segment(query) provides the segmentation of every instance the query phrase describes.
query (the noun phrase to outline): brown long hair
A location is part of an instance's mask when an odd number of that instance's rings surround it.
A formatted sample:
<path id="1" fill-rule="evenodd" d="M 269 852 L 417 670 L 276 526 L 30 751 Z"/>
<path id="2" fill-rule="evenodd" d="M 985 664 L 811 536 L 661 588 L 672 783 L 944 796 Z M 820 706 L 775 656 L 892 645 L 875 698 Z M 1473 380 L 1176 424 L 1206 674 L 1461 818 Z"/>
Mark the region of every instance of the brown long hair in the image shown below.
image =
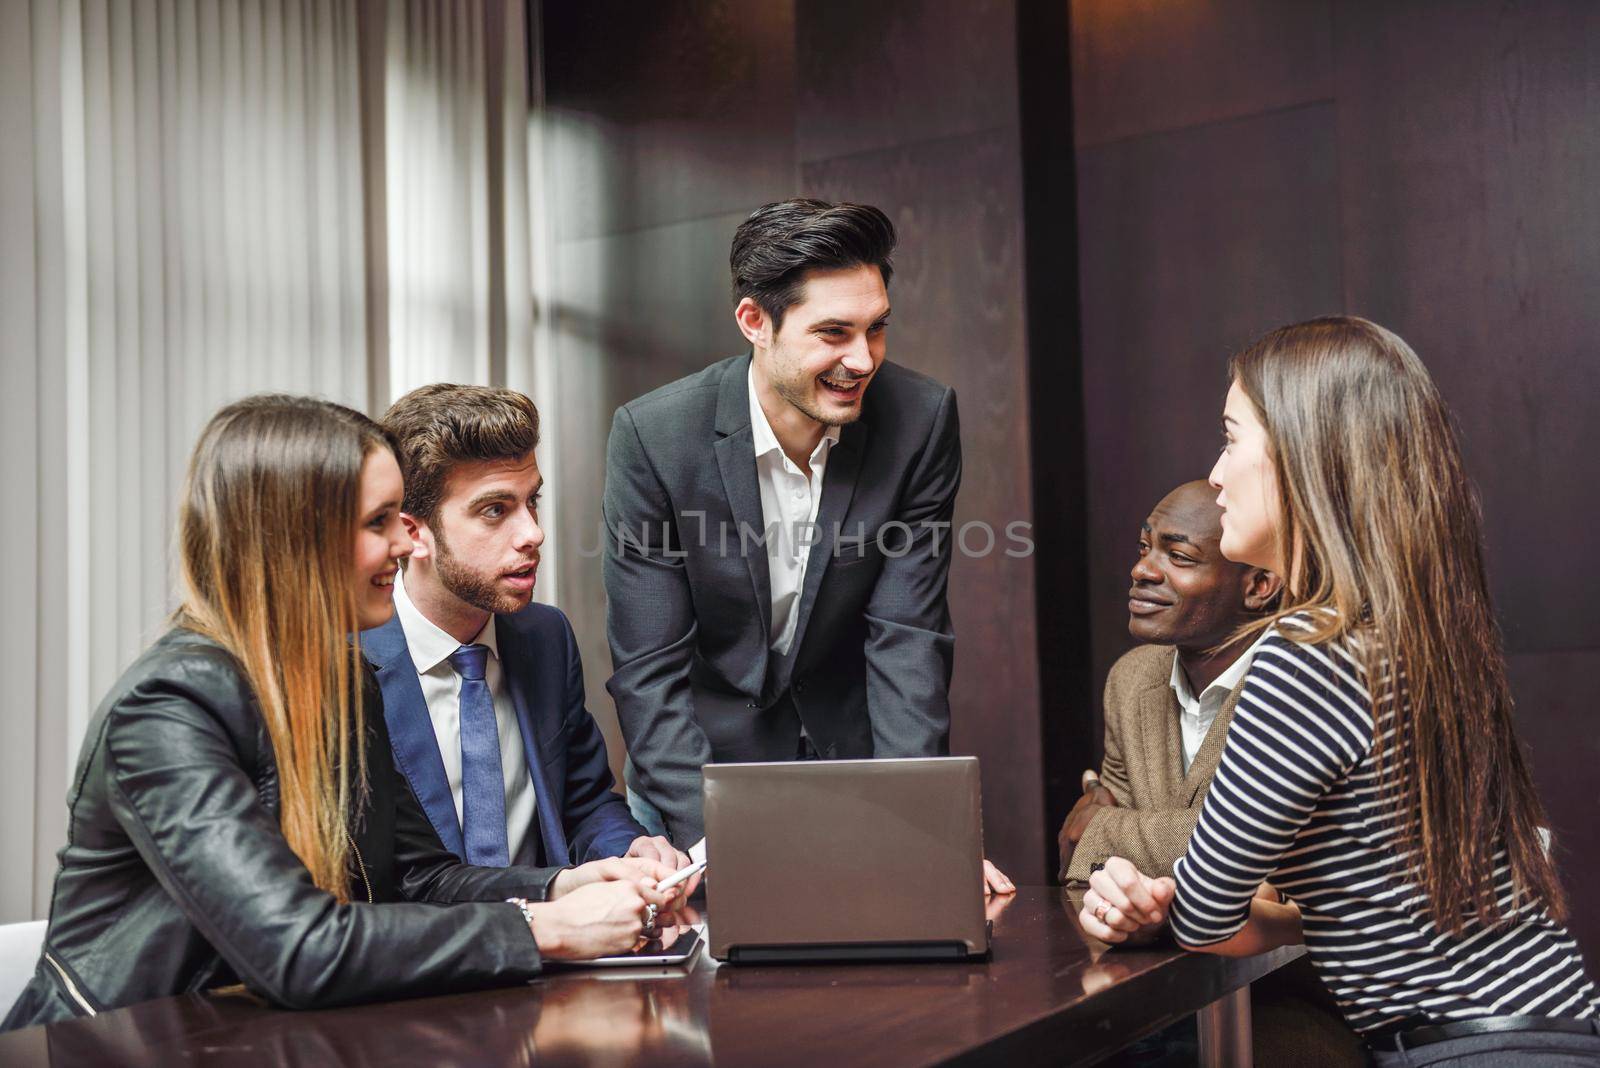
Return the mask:
<path id="1" fill-rule="evenodd" d="M 1315 644 L 1359 634 L 1352 646 L 1365 660 L 1376 721 L 1393 709 L 1393 752 L 1385 751 L 1381 726 L 1374 755 L 1383 794 L 1415 879 L 1428 896 L 1433 924 L 1442 932 L 1460 933 L 1469 915 L 1490 926 L 1503 921 L 1494 886 L 1495 853 L 1504 845 L 1519 902 L 1536 899 L 1559 921 L 1567 908 L 1558 876 L 1537 832 L 1545 817 L 1514 728 L 1501 636 L 1492 612 L 1483 558 L 1480 509 L 1464 469 L 1453 421 L 1422 361 L 1398 335 L 1361 318 L 1332 316 L 1275 330 L 1233 358 L 1229 371 L 1262 420 L 1277 474 L 1280 514 L 1279 557 L 1288 571 L 1283 601 L 1273 618 L 1317 608 L 1307 640 Z"/>
<path id="2" fill-rule="evenodd" d="M 275 754 L 280 781 L 281 825 L 288 843 L 319 885 L 343 903 L 349 900 L 347 818 L 366 786 L 365 719 L 361 698 L 359 649 L 351 639 L 359 624 L 351 578 L 361 469 L 368 453 L 390 445 L 382 429 L 361 413 L 325 401 L 282 395 L 258 395 L 222 408 L 203 431 L 191 460 L 178 523 L 186 597 L 173 622 L 216 640 L 236 657 L 254 690 Z"/>

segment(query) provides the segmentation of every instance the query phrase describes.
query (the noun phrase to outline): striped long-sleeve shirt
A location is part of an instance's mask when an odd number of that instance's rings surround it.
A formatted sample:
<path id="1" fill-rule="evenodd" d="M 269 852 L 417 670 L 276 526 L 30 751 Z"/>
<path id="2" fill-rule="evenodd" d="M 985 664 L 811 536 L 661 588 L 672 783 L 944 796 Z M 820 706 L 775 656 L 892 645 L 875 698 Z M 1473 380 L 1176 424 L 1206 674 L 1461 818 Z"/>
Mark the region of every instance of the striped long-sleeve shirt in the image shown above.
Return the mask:
<path id="1" fill-rule="evenodd" d="M 1298 626 L 1292 617 L 1261 643 L 1248 674 L 1224 750 L 1186 856 L 1176 863 L 1177 894 L 1170 913 L 1173 931 L 1184 944 L 1203 945 L 1226 940 L 1245 924 L 1255 888 L 1266 879 L 1299 905 L 1308 956 L 1353 1028 L 1362 1033 L 1418 1014 L 1439 1020 L 1504 1015 L 1594 1017 L 1600 1009 L 1573 939 L 1539 904 L 1524 901 L 1509 924 L 1491 928 L 1471 921 L 1459 935 L 1444 935 L 1431 924 L 1426 893 L 1409 878 L 1396 835 L 1380 804 L 1373 758 L 1374 718 L 1364 672 L 1345 644 L 1336 642 L 1314 647 L 1288 639 Z M 1496 853 L 1494 878 L 1503 916 L 1514 893 L 1504 847 Z M 1392 742 L 1392 717 L 1385 716 L 1385 746 Z"/>

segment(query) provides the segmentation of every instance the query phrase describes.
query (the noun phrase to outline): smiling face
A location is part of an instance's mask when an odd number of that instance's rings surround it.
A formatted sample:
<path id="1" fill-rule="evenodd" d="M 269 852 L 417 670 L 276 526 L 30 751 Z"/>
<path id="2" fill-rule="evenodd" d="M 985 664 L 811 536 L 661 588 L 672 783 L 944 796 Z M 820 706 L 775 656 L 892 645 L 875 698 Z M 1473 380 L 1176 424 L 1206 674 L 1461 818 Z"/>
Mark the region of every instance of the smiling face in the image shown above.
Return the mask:
<path id="1" fill-rule="evenodd" d="M 1254 405 L 1235 381 L 1227 394 L 1223 422 L 1225 445 L 1209 477 L 1210 485 L 1218 491 L 1217 504 L 1223 509 L 1220 551 L 1230 560 L 1284 573 L 1279 557 L 1278 536 L 1282 521 L 1276 470 L 1271 455 L 1267 433 Z"/>
<path id="2" fill-rule="evenodd" d="M 841 426 L 859 419 L 865 390 L 885 357 L 889 300 L 882 273 L 875 265 L 861 265 L 856 267 L 808 271 L 801 300 L 784 311 L 781 326 L 774 332 L 771 319 L 752 298 L 743 298 L 735 311 L 736 320 L 753 346 L 757 382 L 768 417 L 776 427 L 787 420 L 768 406 L 769 398 L 821 426 Z"/>
<path id="3" fill-rule="evenodd" d="M 393 582 L 400 563 L 411 551 L 412 541 L 402 520 L 400 510 L 403 493 L 401 472 L 393 454 L 388 448 L 376 447 L 367 454 L 361 469 L 352 583 L 359 627 L 364 630 L 385 624 L 393 614 Z"/>
<path id="4" fill-rule="evenodd" d="M 1141 529 L 1137 560 L 1130 574 L 1132 583 L 1129 593 L 1129 635 L 1143 642 L 1174 645 L 1184 649 L 1208 649 L 1221 643 L 1261 604 L 1256 570 L 1225 559 L 1220 548 L 1220 512 L 1206 483 L 1195 481 L 1176 488 L 1155 507 Z"/>
<path id="5" fill-rule="evenodd" d="M 453 599 L 458 610 L 462 605 L 481 613 L 514 613 L 531 602 L 544 535 L 536 512 L 543 482 L 533 451 L 517 460 L 463 462 L 451 470 L 432 524 L 409 517 L 417 550 L 406 574 L 407 593 L 432 618 L 431 608 L 443 608 L 442 600 Z M 445 615 L 453 619 L 462 613 L 446 611 Z"/>

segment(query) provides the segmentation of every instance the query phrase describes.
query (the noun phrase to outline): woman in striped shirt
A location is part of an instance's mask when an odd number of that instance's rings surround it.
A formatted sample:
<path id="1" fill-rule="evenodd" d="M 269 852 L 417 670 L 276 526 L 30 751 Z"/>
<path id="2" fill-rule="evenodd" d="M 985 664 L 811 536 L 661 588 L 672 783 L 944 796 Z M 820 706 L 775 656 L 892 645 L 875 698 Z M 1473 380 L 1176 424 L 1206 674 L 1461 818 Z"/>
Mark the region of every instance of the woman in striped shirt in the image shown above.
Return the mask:
<path id="1" fill-rule="evenodd" d="M 1180 944 L 1198 951 L 1243 956 L 1303 941 L 1318 973 L 1381 1065 L 1600 1064 L 1600 1005 L 1564 921 L 1567 906 L 1553 862 L 1540 837 L 1543 815 L 1515 729 L 1499 634 L 1490 608 L 1477 508 L 1446 408 L 1420 359 L 1399 337 L 1363 319 L 1330 317 L 1276 330 L 1234 358 L 1224 416 L 1226 445 L 1210 477 L 1224 510 L 1222 552 L 1232 560 L 1270 569 L 1286 578 L 1284 603 L 1253 661 L 1200 821 L 1173 878 L 1151 879 L 1119 857 L 1093 875 L 1081 917 L 1086 932 L 1111 943 L 1146 935 L 1168 919 Z"/>

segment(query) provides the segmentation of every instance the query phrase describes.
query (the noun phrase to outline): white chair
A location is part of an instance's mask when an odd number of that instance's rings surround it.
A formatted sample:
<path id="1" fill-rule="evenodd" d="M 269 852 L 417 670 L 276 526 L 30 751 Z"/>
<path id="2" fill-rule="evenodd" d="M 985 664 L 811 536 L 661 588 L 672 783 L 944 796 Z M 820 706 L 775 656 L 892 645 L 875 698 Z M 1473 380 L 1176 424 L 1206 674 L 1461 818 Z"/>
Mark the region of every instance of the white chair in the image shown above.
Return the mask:
<path id="1" fill-rule="evenodd" d="M 41 954 L 47 923 L 41 920 L 35 921 L 0 925 L 0 1019 L 5 1016 L 33 975 Z"/>

